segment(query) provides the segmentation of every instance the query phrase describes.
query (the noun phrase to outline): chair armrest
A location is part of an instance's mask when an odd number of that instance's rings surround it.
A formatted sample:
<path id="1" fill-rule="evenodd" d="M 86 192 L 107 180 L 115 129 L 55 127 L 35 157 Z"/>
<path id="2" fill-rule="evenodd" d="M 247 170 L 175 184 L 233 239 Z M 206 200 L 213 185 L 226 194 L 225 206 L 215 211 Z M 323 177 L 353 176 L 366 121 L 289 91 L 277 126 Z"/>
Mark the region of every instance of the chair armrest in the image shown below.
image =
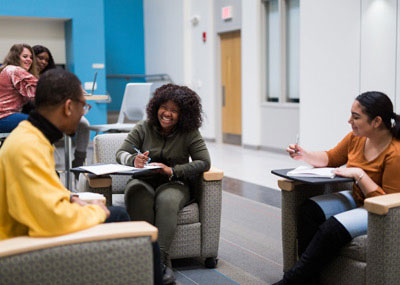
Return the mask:
<path id="1" fill-rule="evenodd" d="M 2 284 L 130 284 L 153 284 L 154 265 L 153 260 L 153 248 L 150 237 L 156 237 L 157 229 L 144 222 L 136 223 L 123 222 L 112 224 L 102 224 L 86 230 L 58 237 L 46 238 L 38 238 L 22 237 L 14 238 L 0 242 L 0 248 L 3 254 L 9 249 L 7 255 L 0 257 L 0 279 Z"/>
<path id="2" fill-rule="evenodd" d="M 153 242 L 157 240 L 158 231 L 157 228 L 146 222 L 120 222 L 118 223 L 114 223 L 100 224 L 91 228 L 73 233 L 55 237 L 33 237 L 23 236 L 0 241 L 0 257 L 12 255 L 36 250 L 63 245 L 102 240 L 136 237 L 149 236 Z"/>
<path id="3" fill-rule="evenodd" d="M 400 193 L 390 194 L 369 198 L 365 200 L 364 205 L 368 212 L 368 223 L 367 258 L 366 279 L 368 284 L 397 284 L 400 277 L 400 272 L 398 269 L 400 266 L 400 222 Z"/>
<path id="4" fill-rule="evenodd" d="M 218 253 L 220 231 L 221 219 L 222 197 L 222 185 L 223 171 L 213 167 L 210 170 L 204 173 L 200 183 L 198 198 L 200 216 L 202 241 L 201 246 L 202 258 L 212 257 L 217 257 Z"/>
<path id="5" fill-rule="evenodd" d="M 400 206 L 400 193 L 393 193 L 395 194 L 390 194 L 379 196 L 369 198 L 364 201 L 364 205 L 367 210 L 372 213 L 379 215 L 386 215 L 389 211 L 391 209 Z"/>
<path id="6" fill-rule="evenodd" d="M 224 176 L 224 172 L 221 170 L 217 168 L 213 167 L 212 166 L 209 170 L 203 173 L 203 179 L 206 181 L 213 181 L 222 180 L 223 176 Z"/>
<path id="7" fill-rule="evenodd" d="M 93 174 L 87 173 L 81 173 L 79 177 L 79 179 L 77 189 L 80 192 L 92 192 L 101 194 L 105 196 L 107 205 L 110 206 L 112 205 L 112 181 L 111 176 L 107 175 L 101 176 L 97 176 Z"/>
<path id="8" fill-rule="evenodd" d="M 112 183 L 111 175 L 110 177 L 109 175 L 103 176 L 98 176 L 94 174 L 86 173 L 82 173 L 84 182 L 86 180 L 89 187 L 94 188 L 103 188 L 110 187 Z M 81 179 L 81 174 L 80 177 Z"/>

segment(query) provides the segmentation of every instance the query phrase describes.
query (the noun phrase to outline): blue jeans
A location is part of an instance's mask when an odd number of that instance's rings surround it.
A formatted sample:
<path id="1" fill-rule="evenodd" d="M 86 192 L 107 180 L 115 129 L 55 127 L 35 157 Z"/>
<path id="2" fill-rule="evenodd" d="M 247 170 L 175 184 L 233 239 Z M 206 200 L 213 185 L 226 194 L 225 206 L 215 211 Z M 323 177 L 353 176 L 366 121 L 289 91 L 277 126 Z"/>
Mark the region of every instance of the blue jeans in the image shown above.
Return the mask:
<path id="1" fill-rule="evenodd" d="M 327 220 L 330 216 L 334 216 L 338 222 L 342 224 L 350 234 L 352 238 L 362 235 L 367 234 L 368 218 L 368 213 L 366 209 L 362 207 L 357 207 L 357 206 L 351 194 L 352 191 L 343 191 L 335 193 L 316 196 L 309 199 L 313 200 L 316 204 L 317 203 L 324 213 Z"/>
<path id="2" fill-rule="evenodd" d="M 19 113 L 14 113 L 4 118 L 0 119 L 0 132 L 3 133 L 7 133 L 11 132 L 14 128 L 16 128 L 18 124 L 22 121 L 27 119 L 28 117 L 28 115 L 27 114 Z"/>

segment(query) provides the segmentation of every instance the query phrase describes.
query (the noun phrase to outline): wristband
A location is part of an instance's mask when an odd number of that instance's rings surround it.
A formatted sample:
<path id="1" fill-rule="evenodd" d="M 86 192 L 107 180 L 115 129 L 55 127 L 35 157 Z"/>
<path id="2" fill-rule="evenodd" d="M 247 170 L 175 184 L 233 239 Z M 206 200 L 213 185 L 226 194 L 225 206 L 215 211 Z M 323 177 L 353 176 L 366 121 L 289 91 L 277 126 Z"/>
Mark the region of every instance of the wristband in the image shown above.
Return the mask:
<path id="1" fill-rule="evenodd" d="M 360 176 L 355 182 L 355 183 L 357 186 L 363 177 L 365 173 L 364 171 Z"/>
<path id="2" fill-rule="evenodd" d="M 75 197 L 79 198 L 79 195 L 77 194 L 71 194 L 70 197 L 70 201 L 72 204 L 72 198 Z"/>

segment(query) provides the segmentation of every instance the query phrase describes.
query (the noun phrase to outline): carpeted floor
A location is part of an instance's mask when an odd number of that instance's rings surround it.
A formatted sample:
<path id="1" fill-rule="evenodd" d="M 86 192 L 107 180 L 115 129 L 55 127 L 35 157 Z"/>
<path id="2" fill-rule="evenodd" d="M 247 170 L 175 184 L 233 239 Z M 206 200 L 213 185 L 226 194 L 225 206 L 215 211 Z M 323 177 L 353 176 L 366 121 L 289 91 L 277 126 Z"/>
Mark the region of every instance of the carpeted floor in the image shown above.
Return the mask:
<path id="1" fill-rule="evenodd" d="M 223 193 L 222 222 L 219 252 L 219 261 L 216 269 L 205 269 L 201 264 L 188 261 L 186 265 L 182 262 L 179 266 L 175 266 L 178 284 L 271 284 L 279 280 L 282 274 L 282 255 L 281 244 L 280 209 L 270 205 L 258 202 L 224 191 Z"/>

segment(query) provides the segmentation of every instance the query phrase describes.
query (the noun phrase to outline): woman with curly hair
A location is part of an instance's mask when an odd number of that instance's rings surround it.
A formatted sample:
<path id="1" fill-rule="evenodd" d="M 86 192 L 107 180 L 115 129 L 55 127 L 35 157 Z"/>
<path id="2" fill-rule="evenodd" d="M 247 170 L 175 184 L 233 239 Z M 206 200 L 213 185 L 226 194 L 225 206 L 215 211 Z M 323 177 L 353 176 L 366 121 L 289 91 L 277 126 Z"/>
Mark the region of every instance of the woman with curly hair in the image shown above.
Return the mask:
<path id="1" fill-rule="evenodd" d="M 38 78 L 38 73 L 34 53 L 31 47 L 26 44 L 14 44 L 3 61 L 3 64 L 0 68 L 0 132 L 10 132 L 18 125 L 20 121 L 27 119 L 29 115 L 21 113 L 23 106 L 29 102 L 33 101 L 35 94 Z"/>
<path id="2" fill-rule="evenodd" d="M 190 200 L 190 182 L 202 173 L 210 168 L 210 156 L 205 143 L 198 129 L 202 123 L 202 108 L 199 96 L 193 91 L 187 87 L 168 84 L 157 89 L 147 106 L 147 120 L 139 122 L 131 131 L 118 151 L 116 157 L 118 163 L 143 168 L 151 158 L 151 165 L 157 165 L 161 168 L 146 176 L 128 181 L 125 191 L 125 202 L 129 214 L 132 220 L 146 221 L 156 226 L 159 231 L 159 243 L 161 251 L 162 262 L 164 266 L 164 283 L 169 284 L 175 281 L 168 252 L 175 233 L 178 213 Z"/>

